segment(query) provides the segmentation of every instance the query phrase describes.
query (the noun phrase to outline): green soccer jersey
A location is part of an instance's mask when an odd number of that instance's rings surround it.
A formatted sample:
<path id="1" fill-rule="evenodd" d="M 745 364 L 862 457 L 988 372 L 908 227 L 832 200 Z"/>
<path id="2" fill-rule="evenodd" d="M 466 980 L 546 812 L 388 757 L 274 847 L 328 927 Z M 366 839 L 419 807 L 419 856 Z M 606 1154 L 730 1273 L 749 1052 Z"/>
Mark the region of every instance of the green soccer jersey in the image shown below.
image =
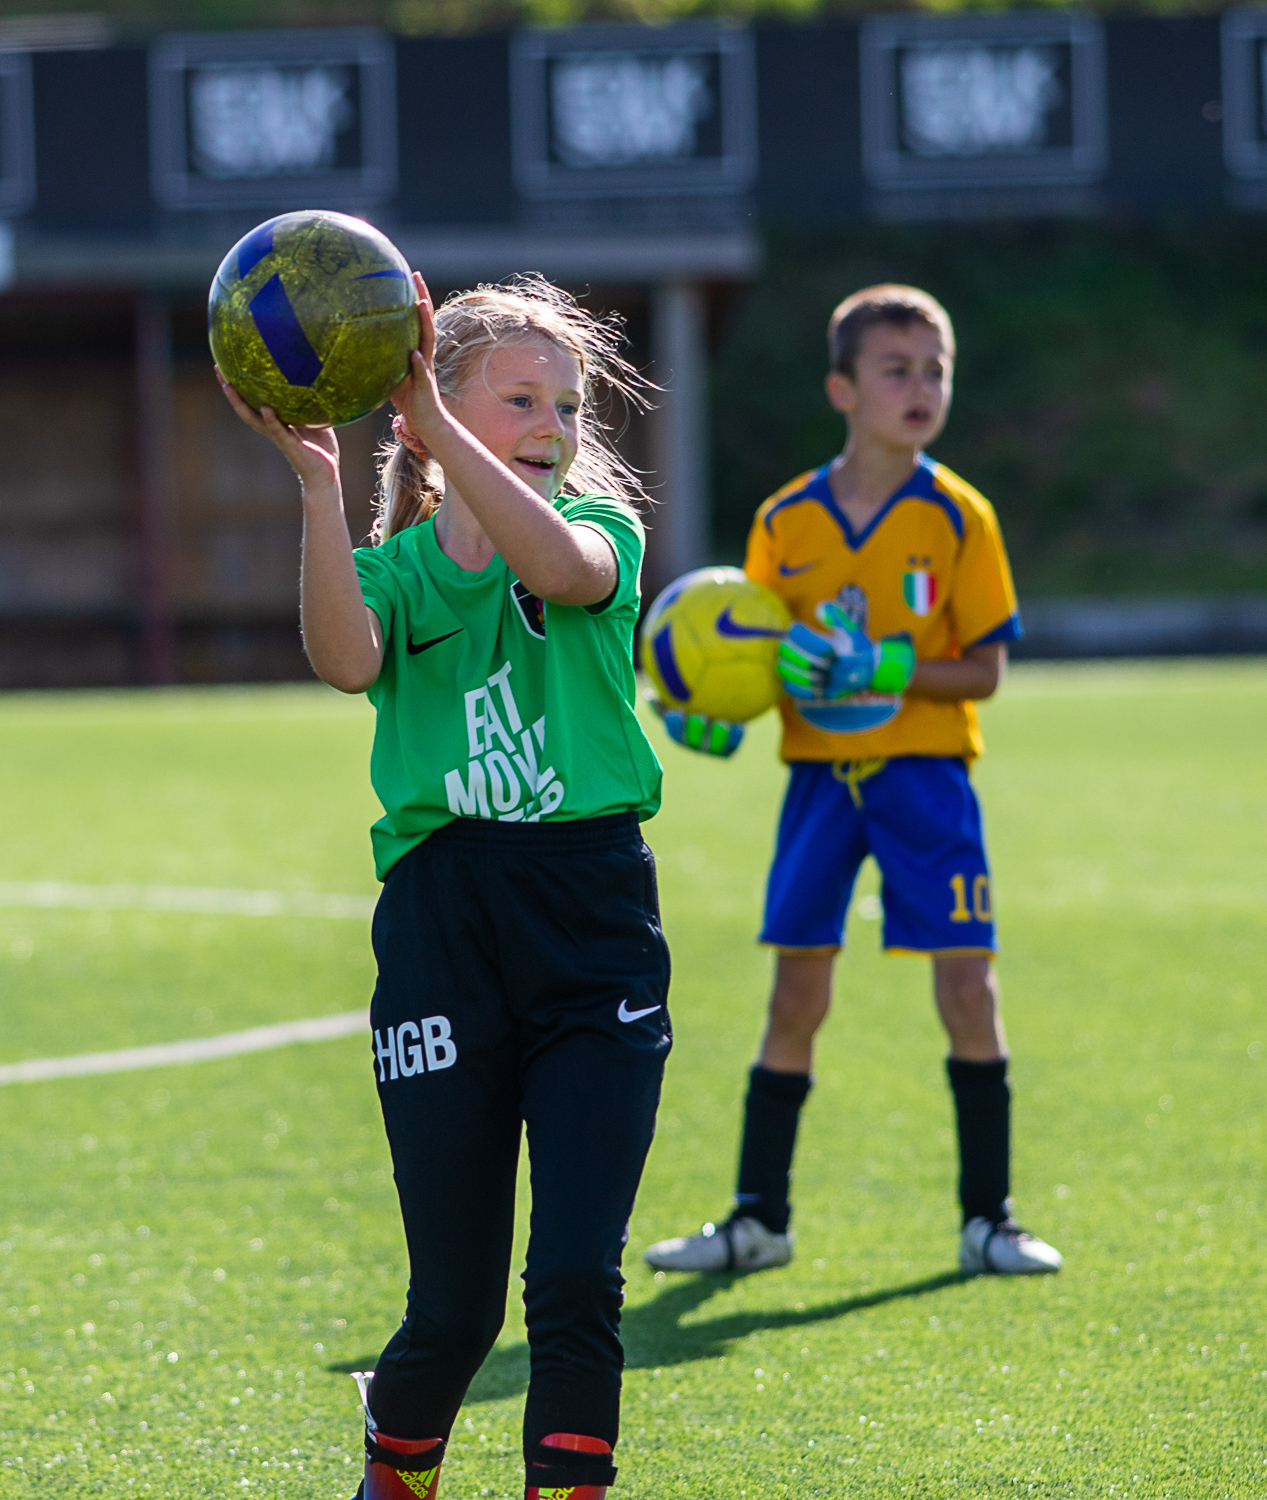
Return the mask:
<path id="1" fill-rule="evenodd" d="M 442 552 L 431 520 L 404 530 L 379 547 L 358 549 L 354 555 L 365 601 L 382 622 L 386 649 L 381 673 L 368 695 L 377 712 L 370 776 L 385 813 L 371 831 L 379 880 L 408 850 L 455 817 L 524 821 L 580 819 L 633 810 L 644 820 L 659 808 L 661 767 L 636 718 L 632 639 L 639 606 L 644 530 L 631 508 L 606 496 L 562 496 L 555 506 L 570 523 L 590 526 L 611 541 L 620 575 L 613 596 L 599 607 L 544 604 L 516 579 L 499 554 L 479 572 L 465 571 Z"/>

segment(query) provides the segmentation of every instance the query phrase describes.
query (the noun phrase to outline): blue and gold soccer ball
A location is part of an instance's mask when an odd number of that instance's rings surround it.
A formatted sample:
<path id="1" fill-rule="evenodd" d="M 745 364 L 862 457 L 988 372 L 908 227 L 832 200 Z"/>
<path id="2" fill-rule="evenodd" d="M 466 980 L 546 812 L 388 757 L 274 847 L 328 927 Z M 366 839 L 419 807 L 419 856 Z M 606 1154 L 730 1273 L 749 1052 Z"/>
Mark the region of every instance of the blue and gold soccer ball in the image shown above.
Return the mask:
<path id="1" fill-rule="evenodd" d="M 408 263 L 387 237 L 360 219 L 328 211 L 297 211 L 264 222 L 239 241 L 223 260 L 210 290 L 208 316 L 211 351 L 222 373 L 252 409 L 267 404 L 287 424 L 337 426 L 354 421 L 377 408 L 406 375 L 420 333 L 415 291 Z"/>
<path id="2" fill-rule="evenodd" d="M 643 623 L 642 664 L 663 705 L 734 723 L 744 723 L 774 706 L 782 690 L 776 667 L 779 645 L 791 622 L 791 614 L 778 596 L 733 567 L 706 567 L 687 574 L 668 586 L 654 601 Z"/>

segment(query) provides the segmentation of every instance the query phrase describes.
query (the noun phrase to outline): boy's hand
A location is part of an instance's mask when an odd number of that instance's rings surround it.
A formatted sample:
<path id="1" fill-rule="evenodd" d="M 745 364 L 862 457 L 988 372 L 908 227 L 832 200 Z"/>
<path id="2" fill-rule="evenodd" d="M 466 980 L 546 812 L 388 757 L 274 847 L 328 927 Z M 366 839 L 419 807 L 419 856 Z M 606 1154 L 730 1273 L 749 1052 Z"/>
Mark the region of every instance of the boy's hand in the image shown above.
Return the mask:
<path id="1" fill-rule="evenodd" d="M 906 633 L 892 634 L 874 643 L 837 604 L 830 602 L 819 605 L 818 618 L 832 633 L 831 644 L 835 658 L 829 669 L 823 698 L 831 700 L 865 691 L 897 696 L 904 692 L 914 671 L 916 661 L 912 638 Z"/>
<path id="2" fill-rule="evenodd" d="M 789 629 L 779 647 L 776 668 L 785 689 L 790 696 L 810 701 L 820 699 L 826 695 L 828 677 L 836 658 L 832 643 L 802 623 L 797 621 Z"/>
<path id="3" fill-rule="evenodd" d="M 868 688 L 876 693 L 898 695 L 902 694 L 909 684 L 916 668 L 916 656 L 912 638 L 904 632 L 883 637 L 878 644 L 878 663 Z"/>
<path id="4" fill-rule="evenodd" d="M 739 748 L 744 736 L 744 725 L 714 719 L 699 713 L 686 713 L 679 709 L 668 708 L 654 696 L 648 695 L 647 701 L 663 722 L 667 733 L 674 742 L 688 749 L 719 758 L 729 758 Z"/>

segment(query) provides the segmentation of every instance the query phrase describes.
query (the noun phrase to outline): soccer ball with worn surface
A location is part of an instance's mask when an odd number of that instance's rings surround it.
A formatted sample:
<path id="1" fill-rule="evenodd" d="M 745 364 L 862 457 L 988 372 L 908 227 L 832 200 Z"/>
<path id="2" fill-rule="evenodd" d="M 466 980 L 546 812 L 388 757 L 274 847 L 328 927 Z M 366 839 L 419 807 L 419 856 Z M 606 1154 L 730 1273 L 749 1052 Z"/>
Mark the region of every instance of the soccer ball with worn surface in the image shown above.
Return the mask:
<path id="1" fill-rule="evenodd" d="M 221 372 L 253 409 L 267 404 L 288 424 L 339 426 L 356 420 L 378 407 L 407 374 L 419 331 L 416 296 L 408 263 L 387 237 L 362 220 L 329 211 L 300 211 L 282 215 L 257 226 L 231 249 L 219 268 L 210 291 L 208 317 L 211 350 Z"/>
<path id="2" fill-rule="evenodd" d="M 743 723 L 767 711 L 778 699 L 782 690 L 776 667 L 779 644 L 791 623 L 791 615 L 777 595 L 733 567 L 709 567 L 690 572 L 666 588 L 653 603 L 643 623 L 642 663 L 662 702 L 668 706 L 734 723 Z"/>

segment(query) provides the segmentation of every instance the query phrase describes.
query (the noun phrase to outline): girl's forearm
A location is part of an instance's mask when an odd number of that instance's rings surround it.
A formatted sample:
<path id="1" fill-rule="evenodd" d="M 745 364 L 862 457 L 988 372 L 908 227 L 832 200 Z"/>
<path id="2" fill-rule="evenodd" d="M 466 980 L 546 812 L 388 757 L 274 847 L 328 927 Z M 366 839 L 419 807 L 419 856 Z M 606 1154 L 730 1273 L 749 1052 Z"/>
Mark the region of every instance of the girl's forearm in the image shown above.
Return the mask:
<path id="1" fill-rule="evenodd" d="M 301 621 L 305 648 L 315 672 L 328 684 L 344 692 L 363 692 L 375 682 L 382 664 L 383 646 L 377 619 L 364 603 L 338 485 L 305 488 L 303 499 L 303 530 L 301 580 Z"/>
<path id="2" fill-rule="evenodd" d="M 456 420 L 449 418 L 427 437 L 428 447 L 444 471 L 446 481 L 458 491 L 494 547 L 517 577 L 542 599 L 565 604 L 594 604 L 606 598 L 617 584 L 616 563 L 610 547 L 593 529 L 570 526 L 554 507 L 514 475 Z"/>

